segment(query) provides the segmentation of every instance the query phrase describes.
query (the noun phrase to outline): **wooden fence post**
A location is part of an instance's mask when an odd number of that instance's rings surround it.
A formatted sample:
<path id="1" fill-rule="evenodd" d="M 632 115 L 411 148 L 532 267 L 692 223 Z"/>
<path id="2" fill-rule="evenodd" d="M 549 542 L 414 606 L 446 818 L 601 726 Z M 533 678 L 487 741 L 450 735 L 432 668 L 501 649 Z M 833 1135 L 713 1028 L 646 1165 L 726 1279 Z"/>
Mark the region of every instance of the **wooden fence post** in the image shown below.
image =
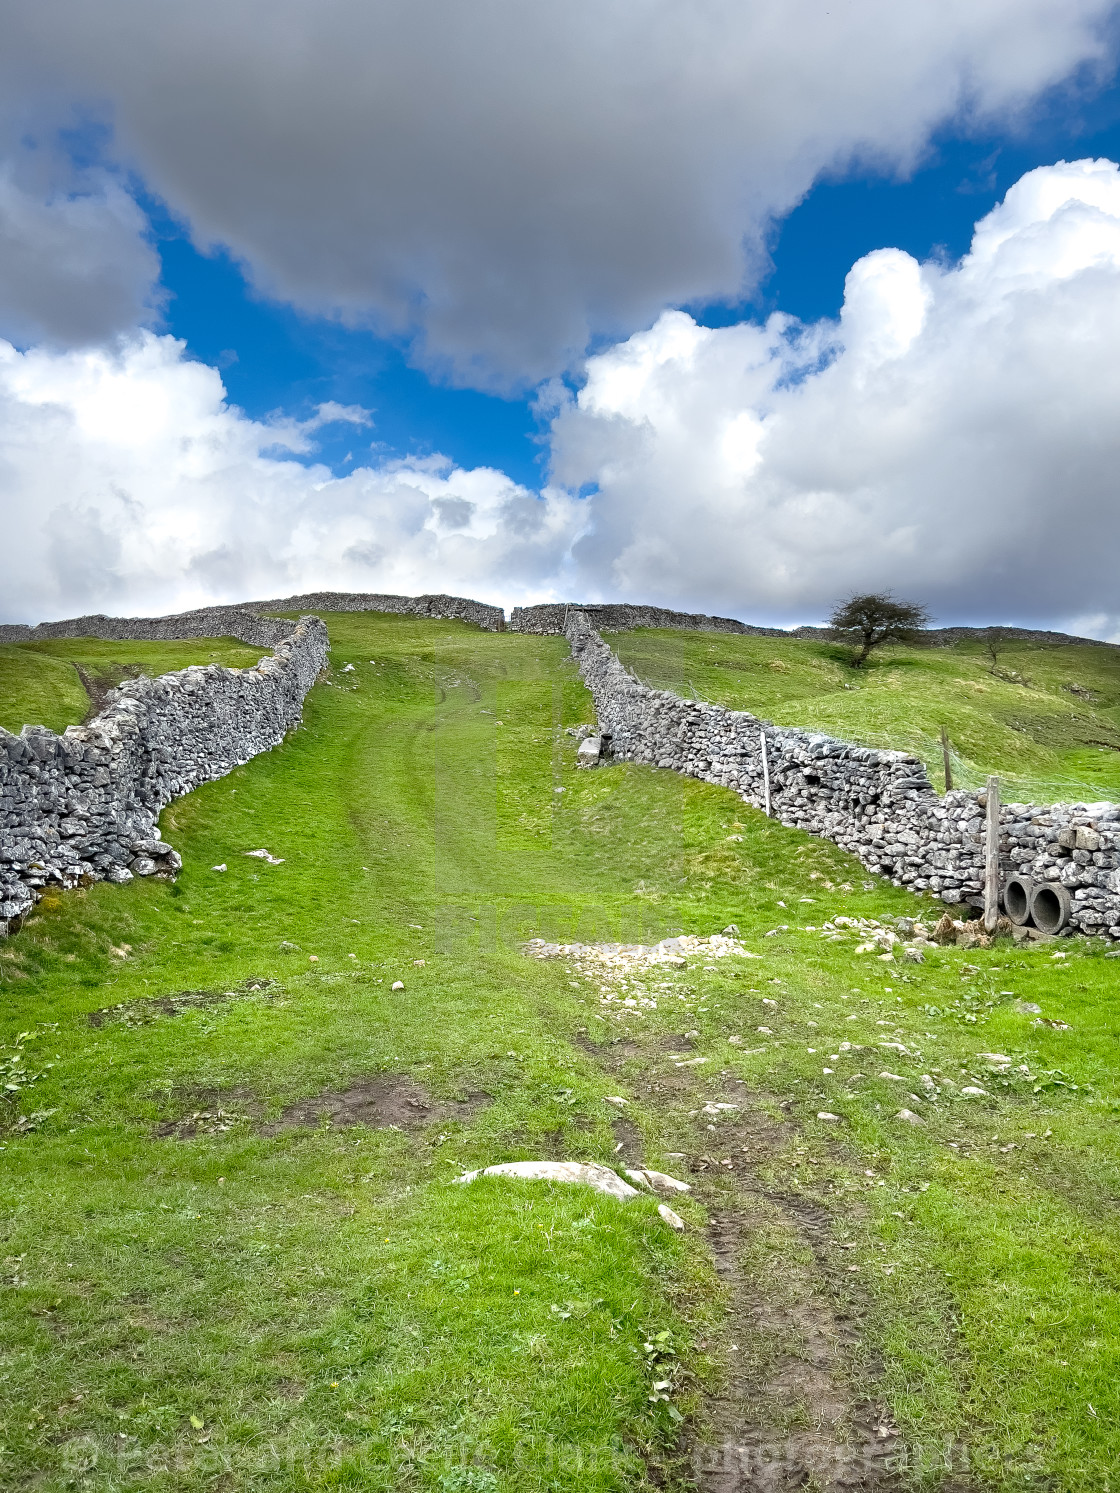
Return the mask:
<path id="1" fill-rule="evenodd" d="M 764 812 L 767 817 L 771 817 L 771 795 L 766 736 L 764 730 L 760 728 L 760 741 L 764 788 Z"/>
<path id="2" fill-rule="evenodd" d="M 1000 839 L 1000 801 L 999 780 L 998 776 L 989 776 L 987 782 L 985 850 L 984 907 L 984 928 L 989 934 L 994 932 L 999 915 L 1000 881 L 999 843 Z"/>
<path id="3" fill-rule="evenodd" d="M 945 790 L 946 794 L 952 791 L 952 781 L 949 742 L 946 725 L 942 725 L 940 735 L 943 759 Z"/>

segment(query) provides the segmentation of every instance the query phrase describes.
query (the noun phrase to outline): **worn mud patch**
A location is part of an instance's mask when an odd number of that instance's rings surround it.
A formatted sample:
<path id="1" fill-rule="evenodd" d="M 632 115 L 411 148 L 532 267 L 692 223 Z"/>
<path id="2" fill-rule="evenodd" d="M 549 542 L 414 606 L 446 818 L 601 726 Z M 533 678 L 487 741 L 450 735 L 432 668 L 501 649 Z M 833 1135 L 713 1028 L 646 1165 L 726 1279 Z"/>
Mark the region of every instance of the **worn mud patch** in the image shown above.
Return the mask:
<path id="1" fill-rule="evenodd" d="M 704 1428 L 686 1448 L 697 1493 L 782 1493 L 811 1488 L 822 1493 L 889 1493 L 904 1487 L 896 1470 L 902 1443 L 888 1410 L 869 1401 L 854 1387 L 881 1371 L 862 1339 L 860 1288 L 847 1271 L 849 1256 L 836 1248 L 833 1215 L 816 1200 L 769 1189 L 757 1170 L 790 1141 L 791 1122 L 775 1116 L 740 1080 L 722 1077 L 721 1098 L 737 1107 L 708 1116 L 702 1103 L 693 1118 L 707 1139 L 688 1164 L 698 1196 L 710 1209 L 709 1241 L 716 1270 L 726 1290 L 730 1350 L 724 1386 L 708 1402 Z M 775 1242 L 759 1254 L 758 1241 L 768 1234 Z M 775 1248 L 783 1261 L 779 1273 L 771 1265 Z"/>
<path id="2" fill-rule="evenodd" d="M 472 1092 L 463 1100 L 437 1099 L 408 1075 L 379 1074 L 354 1084 L 342 1091 L 328 1091 L 296 1102 L 288 1106 L 277 1119 L 264 1127 L 264 1133 L 271 1134 L 301 1126 L 319 1126 L 325 1122 L 332 1126 L 363 1125 L 372 1128 L 418 1129 L 430 1123 L 469 1119 L 493 1097 L 483 1092 Z"/>
<path id="3" fill-rule="evenodd" d="M 625 1116 L 619 1115 L 612 1119 L 612 1129 L 615 1139 L 614 1164 L 640 1167 L 644 1164 L 643 1157 L 643 1137 L 637 1126 Z"/>
<path id="4" fill-rule="evenodd" d="M 696 1044 L 692 1037 L 686 1034 L 680 1034 L 674 1035 L 670 1034 L 663 1037 L 660 1042 L 661 1048 L 670 1053 L 687 1053 L 695 1050 Z"/>
<path id="5" fill-rule="evenodd" d="M 644 1058 L 645 1073 L 633 1075 L 633 1088 L 678 1115 L 674 1174 L 690 1176 L 696 1200 L 709 1209 L 712 1261 L 726 1292 L 727 1362 L 723 1384 L 706 1402 L 704 1413 L 659 1472 L 704 1493 L 899 1493 L 908 1485 L 901 1467 L 907 1453 L 889 1410 L 866 1396 L 882 1368 L 863 1330 L 866 1304 L 836 1235 L 838 1221 L 820 1201 L 766 1186 L 763 1169 L 792 1141 L 796 1128 L 779 1103 L 752 1092 L 740 1078 L 687 1060 L 693 1042 L 685 1034 L 673 1034 L 641 1052 L 618 1052 L 623 1044 L 582 1045 L 611 1070 Z M 641 1136 L 621 1115 L 612 1121 L 621 1150 L 615 1163 L 640 1164 Z"/>
<path id="6" fill-rule="evenodd" d="M 643 1050 L 639 1043 L 626 1037 L 608 1037 L 601 1041 L 596 1041 L 584 1030 L 580 1030 L 572 1039 L 575 1046 L 601 1063 L 617 1067 L 621 1061 L 641 1054 Z"/>
<path id="7" fill-rule="evenodd" d="M 89 699 L 89 707 L 82 721 L 83 726 L 90 724 L 105 707 L 110 693 L 124 682 L 144 675 L 144 671 L 139 665 L 108 662 L 94 672 L 75 662 L 74 668 Z"/>
<path id="8" fill-rule="evenodd" d="M 889 1412 L 854 1395 L 848 1367 L 859 1354 L 861 1336 L 851 1311 L 825 1287 L 812 1263 L 785 1263 L 781 1291 L 773 1290 L 740 1263 L 748 1232 L 784 1221 L 802 1233 L 802 1222 L 795 1214 L 782 1219 L 778 1200 L 714 1212 L 709 1235 L 717 1272 L 728 1291 L 728 1320 L 733 1344 L 723 1388 L 708 1401 L 703 1440 L 696 1438 L 690 1448 L 691 1470 L 699 1493 L 784 1493 L 809 1487 L 828 1493 L 883 1493 L 903 1487 L 896 1469 L 901 1442 Z"/>
<path id="9" fill-rule="evenodd" d="M 89 1025 L 96 1028 L 116 1024 L 132 1027 L 147 1025 L 162 1018 L 178 1016 L 188 1011 L 241 1001 L 259 999 L 269 1000 L 275 998 L 281 988 L 278 981 L 263 977 L 250 977 L 231 990 L 196 990 L 136 999 L 88 1013 Z"/>

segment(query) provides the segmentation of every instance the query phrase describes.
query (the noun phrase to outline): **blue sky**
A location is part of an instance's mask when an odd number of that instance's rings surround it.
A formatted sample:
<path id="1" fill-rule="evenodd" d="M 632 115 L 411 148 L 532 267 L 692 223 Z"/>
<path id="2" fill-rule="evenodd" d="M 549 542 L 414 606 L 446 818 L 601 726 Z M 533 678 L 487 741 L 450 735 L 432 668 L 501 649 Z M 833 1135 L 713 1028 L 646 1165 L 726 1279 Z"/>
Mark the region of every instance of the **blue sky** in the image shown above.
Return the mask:
<path id="1" fill-rule="evenodd" d="M 325 462 L 342 475 L 357 462 L 440 452 L 462 467 L 494 466 L 532 489 L 543 482 L 549 454 L 532 396 L 503 398 L 435 380 L 410 363 L 408 345 L 303 314 L 251 291 L 238 264 L 226 253 L 201 254 L 157 202 L 146 201 L 163 267 L 167 330 L 185 340 L 192 356 L 220 368 L 231 400 L 261 419 L 277 411 L 305 419 L 321 401 L 363 406 L 374 414 L 371 428 L 331 427 L 316 433 L 317 450 L 303 460 Z M 1014 128 L 971 136 L 944 130 L 930 142 L 923 165 L 905 178 L 868 168 L 819 181 L 772 234 L 772 269 L 749 299 L 687 307 L 702 324 L 717 327 L 781 311 L 805 321 L 836 317 L 843 301 L 845 275 L 856 260 L 875 249 L 898 246 L 921 260 L 941 256 L 956 260 L 967 251 L 975 224 L 1026 171 L 1062 159 L 1097 155 L 1120 161 L 1120 86 L 1057 89 L 1037 102 Z"/>

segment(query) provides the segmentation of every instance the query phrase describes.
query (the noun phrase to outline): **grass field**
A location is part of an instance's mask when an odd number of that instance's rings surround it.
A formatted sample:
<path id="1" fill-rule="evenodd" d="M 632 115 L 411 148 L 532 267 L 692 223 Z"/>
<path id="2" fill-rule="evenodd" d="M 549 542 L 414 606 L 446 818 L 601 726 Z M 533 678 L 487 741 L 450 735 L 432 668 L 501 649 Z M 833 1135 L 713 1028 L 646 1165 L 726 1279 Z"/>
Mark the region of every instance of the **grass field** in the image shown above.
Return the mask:
<path id="1" fill-rule="evenodd" d="M 1120 1457 L 1116 971 L 1097 943 L 936 950 L 914 967 L 884 961 L 818 931 L 836 913 L 885 918 L 932 906 L 868 878 L 851 857 L 764 819 L 726 791 L 642 767 L 577 772 L 567 726 L 593 718 L 562 639 L 484 634 L 461 624 L 347 613 L 330 617 L 333 672 L 308 696 L 304 725 L 280 747 L 171 806 L 160 826 L 185 859 L 180 880 L 52 894 L 0 952 L 0 1062 L 8 1094 L 0 1154 L 0 1487 L 48 1490 L 610 1490 L 719 1484 L 711 1450 L 730 1440 L 810 1466 L 868 1464 L 867 1487 L 1107 1490 Z M 694 960 L 627 986 L 521 954 L 524 937 L 639 938 L 717 931 L 733 921 L 756 959 Z M 622 1204 L 581 1189 L 490 1180 L 450 1186 L 463 1169 L 540 1156 L 654 1166 L 690 1181 L 683 1235 L 666 1228 L 651 1197 Z M 884 1449 L 898 1462 L 898 1482 L 881 1473 Z M 245 858 L 263 845 L 282 865 Z"/>
<path id="2" fill-rule="evenodd" d="M 105 641 L 94 639 L 60 639 L 18 644 L 0 644 L 0 725 L 17 734 L 24 724 L 45 725 L 58 732 L 83 720 L 107 690 L 129 677 L 141 674 L 153 676 L 197 665 L 215 663 L 231 667 L 245 667 L 256 663 L 263 652 L 230 638 L 197 640 L 151 641 Z"/>
<path id="3" fill-rule="evenodd" d="M 862 670 L 849 667 L 850 651 L 839 645 L 813 641 L 653 629 L 606 635 L 621 657 L 646 684 L 756 713 L 780 725 L 808 727 L 863 744 L 909 750 L 922 757 L 936 786 L 944 788 L 940 732 L 947 727 L 955 787 L 979 787 L 990 772 L 1005 779 L 1004 798 L 1035 802 L 1120 800 L 1120 648 L 1011 642 L 994 663 L 980 642 L 961 643 L 949 649 L 893 646 L 877 651 Z"/>

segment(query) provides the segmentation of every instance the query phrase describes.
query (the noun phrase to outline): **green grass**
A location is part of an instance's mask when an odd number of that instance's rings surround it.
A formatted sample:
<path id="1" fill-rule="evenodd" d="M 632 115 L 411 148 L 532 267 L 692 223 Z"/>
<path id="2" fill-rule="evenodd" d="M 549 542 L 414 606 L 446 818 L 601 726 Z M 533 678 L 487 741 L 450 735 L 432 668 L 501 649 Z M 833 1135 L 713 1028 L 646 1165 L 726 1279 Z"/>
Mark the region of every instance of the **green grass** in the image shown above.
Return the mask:
<path id="1" fill-rule="evenodd" d="M 254 665 L 263 652 L 230 638 L 162 641 L 105 641 L 94 639 L 63 639 L 0 645 L 0 725 L 17 734 L 24 724 L 45 725 L 57 732 L 82 721 L 92 707 L 83 674 L 99 695 L 127 678 L 142 674 L 154 676 L 196 665 L 215 663 L 235 668 Z"/>
<path id="2" fill-rule="evenodd" d="M 649 685 L 751 712 L 782 725 L 818 730 L 865 745 L 908 750 L 923 758 L 934 784 L 944 787 L 940 734 L 945 725 L 950 738 L 954 787 L 978 787 L 990 772 L 1002 776 L 1005 799 L 1039 802 L 1120 799 L 1120 650 L 1104 646 L 1010 643 L 995 665 L 980 643 L 962 643 L 948 649 L 898 646 L 880 649 L 858 672 L 849 666 L 850 651 L 838 645 L 805 640 L 642 629 L 607 636 L 621 658 Z M 1070 684 L 1092 697 L 1070 693 Z"/>
<path id="3" fill-rule="evenodd" d="M 3 1488 L 608 1490 L 672 1483 L 680 1416 L 704 1433 L 704 1400 L 729 1363 L 731 1323 L 703 1233 L 706 1217 L 756 1196 L 771 1213 L 743 1247 L 751 1277 L 777 1300 L 813 1263 L 779 1201 L 797 1198 L 829 1210 L 833 1240 L 854 1244 L 823 1285 L 854 1313 L 859 1339 L 841 1368 L 852 1394 L 889 1402 L 915 1461 L 956 1440 L 983 1487 L 1103 1490 L 1120 1455 L 1116 1344 L 1120 1342 L 1115 967 L 1095 944 L 932 952 L 921 967 L 886 963 L 811 930 L 832 913 L 890 916 L 932 906 L 877 882 L 840 851 L 763 819 L 726 791 L 641 766 L 577 773 L 566 726 L 592 717 L 562 639 L 481 634 L 465 625 L 347 613 L 330 618 L 333 673 L 308 696 L 304 725 L 281 746 L 165 810 L 162 831 L 185 857 L 180 881 L 52 893 L 0 952 L 1 1059 L 13 1084 L 0 1156 L 4 1283 L 0 1293 L 0 1484 Z M 760 959 L 665 970 L 654 1008 L 634 1014 L 559 963 L 524 959 L 522 937 L 606 938 L 716 931 L 733 919 Z M 605 1096 L 620 1096 L 645 1162 L 671 1172 L 695 1163 L 684 1236 L 667 1230 L 649 1198 L 622 1205 L 580 1190 L 494 1182 L 449 1186 L 461 1170 L 539 1154 L 612 1161 L 621 1120 Z M 407 1074 L 440 1101 L 489 1094 L 473 1115 L 397 1129 L 274 1124 L 289 1103 L 379 1077 Z M 775 1136 L 750 1172 L 721 1169 L 745 1120 L 697 1116 L 739 1077 Z M 1033 1077 L 984 1078 L 987 1098 L 905 1099 L 919 1072 L 980 1075 L 984 1050 L 1011 1054 Z M 185 990 L 236 994 L 171 1015 L 129 1004 L 126 1018 L 90 1025 L 89 1013 Z M 736 1348 L 762 1362 L 774 1347 L 766 1316 L 734 1324 Z M 706 1065 L 677 1070 L 662 1040 L 687 1029 Z M 1033 1002 L 1069 1029 L 1038 1025 L 1016 1003 Z M 921 1128 L 895 1121 L 899 1099 L 923 1112 Z M 270 867 L 242 854 L 263 845 L 284 862 Z M 937 1487 L 933 1474 L 913 1472 L 906 1486 Z"/>

